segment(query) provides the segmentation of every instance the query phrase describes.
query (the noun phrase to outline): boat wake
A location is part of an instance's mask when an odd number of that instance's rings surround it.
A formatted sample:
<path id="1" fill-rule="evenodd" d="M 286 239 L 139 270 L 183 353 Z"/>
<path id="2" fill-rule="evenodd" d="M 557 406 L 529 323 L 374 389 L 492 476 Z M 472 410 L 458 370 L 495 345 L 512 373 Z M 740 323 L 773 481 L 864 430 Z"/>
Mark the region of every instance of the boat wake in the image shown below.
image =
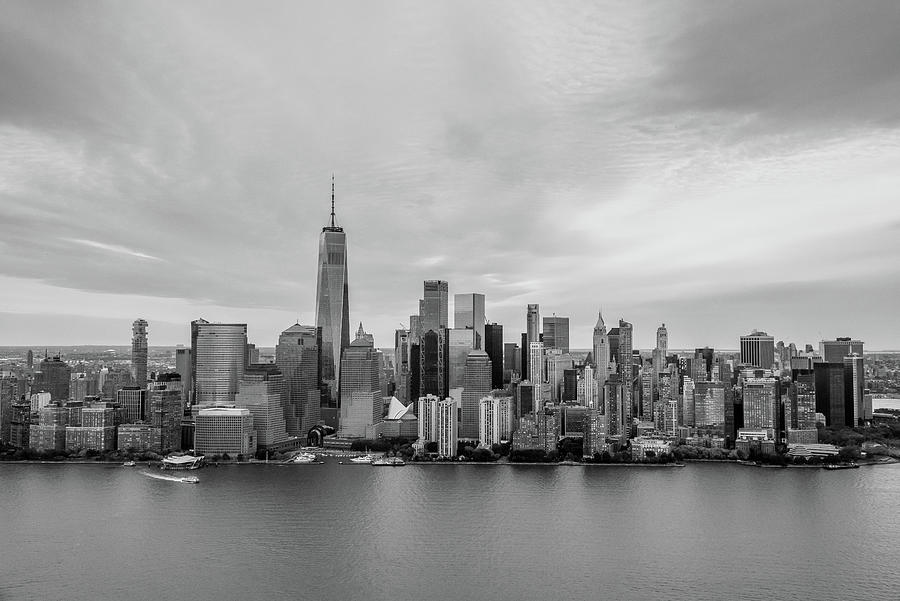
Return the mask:
<path id="1" fill-rule="evenodd" d="M 159 480 L 163 480 L 175 482 L 181 482 L 183 481 L 182 477 L 172 476 L 168 475 L 149 472 L 143 471 L 142 474 L 148 477 Z"/>

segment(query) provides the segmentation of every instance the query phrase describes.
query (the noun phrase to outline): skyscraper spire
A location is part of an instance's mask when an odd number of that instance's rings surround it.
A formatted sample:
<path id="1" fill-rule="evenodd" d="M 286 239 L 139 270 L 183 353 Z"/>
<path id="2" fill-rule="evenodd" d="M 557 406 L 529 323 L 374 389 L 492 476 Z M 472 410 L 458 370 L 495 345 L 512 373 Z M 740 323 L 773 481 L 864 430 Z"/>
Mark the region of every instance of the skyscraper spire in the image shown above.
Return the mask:
<path id="1" fill-rule="evenodd" d="M 335 198 L 334 183 L 335 177 L 334 179 L 334 172 L 332 175 L 332 187 L 331 210 L 331 227 L 334 228 L 335 226 Z"/>

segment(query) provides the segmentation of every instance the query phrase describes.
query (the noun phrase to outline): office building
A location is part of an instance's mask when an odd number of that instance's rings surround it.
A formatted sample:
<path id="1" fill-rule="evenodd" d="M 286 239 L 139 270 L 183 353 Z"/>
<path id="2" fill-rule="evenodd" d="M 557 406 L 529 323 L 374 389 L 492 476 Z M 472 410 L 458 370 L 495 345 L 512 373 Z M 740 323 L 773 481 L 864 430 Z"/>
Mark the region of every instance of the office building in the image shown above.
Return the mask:
<path id="1" fill-rule="evenodd" d="M 341 363 L 340 400 L 340 435 L 344 437 L 373 438 L 375 434 L 375 425 L 381 421 L 383 414 L 383 399 L 379 356 L 371 341 L 365 337 L 356 339 L 345 351 Z"/>
<path id="2" fill-rule="evenodd" d="M 475 333 L 474 341 L 475 349 L 485 350 L 484 344 L 485 336 L 485 298 L 484 294 L 470 293 L 454 295 L 454 329 L 473 329 Z"/>
<path id="3" fill-rule="evenodd" d="M 176 349 L 176 372 L 181 376 L 181 380 L 184 400 L 186 404 L 193 404 L 192 396 L 193 388 L 191 376 L 192 374 L 192 368 L 191 349 L 179 345 Z"/>
<path id="4" fill-rule="evenodd" d="M 425 395 L 432 394 L 443 398 L 447 391 L 446 336 L 447 328 L 441 328 L 437 330 L 429 330 L 423 333 L 418 346 L 419 374 L 419 395 Z"/>
<path id="5" fill-rule="evenodd" d="M 466 361 L 469 354 L 476 349 L 476 331 L 472 329 L 459 329 L 456 328 L 447 330 L 447 356 L 448 388 L 454 388 L 463 386 L 465 374 Z"/>
<path id="6" fill-rule="evenodd" d="M 193 398 L 193 403 L 207 405 L 221 403 L 232 404 L 247 362 L 247 324 L 211 323 L 199 318 L 191 323 L 191 347 Z"/>
<path id="7" fill-rule="evenodd" d="M 504 370 L 506 366 L 504 355 L 503 330 L 502 325 L 494 323 L 487 323 L 485 327 L 483 348 L 490 358 L 492 367 L 491 384 L 492 389 L 498 389 L 503 388 L 504 382 Z"/>
<path id="8" fill-rule="evenodd" d="M 779 429 L 779 411 L 780 405 L 779 382 L 775 377 L 748 377 L 743 379 L 742 388 L 743 410 L 743 427 L 750 429 Z"/>
<path id="9" fill-rule="evenodd" d="M 257 447 L 265 449 L 278 446 L 288 439 L 285 422 L 285 409 L 283 402 L 286 396 L 284 377 L 276 364 L 256 364 L 247 367 L 241 379 L 238 392 L 235 396 L 235 406 L 248 409 L 253 417 L 253 428 L 256 432 Z"/>
<path id="10" fill-rule="evenodd" d="M 855 340 L 848 337 L 840 337 L 835 340 L 826 340 L 820 341 L 820 354 L 826 363 L 841 363 L 845 357 L 856 354 L 862 357 L 864 354 L 864 342 L 859 340 Z"/>
<path id="11" fill-rule="evenodd" d="M 526 325 L 526 339 L 524 348 L 530 348 L 531 343 L 539 342 L 541 341 L 540 322 L 540 310 L 538 304 L 527 304 Z"/>
<path id="12" fill-rule="evenodd" d="M 141 452 L 151 450 L 153 429 L 149 424 L 141 423 L 128 423 L 120 424 L 116 429 L 116 448 L 119 451 L 134 452 Z"/>
<path id="13" fill-rule="evenodd" d="M 253 417 L 248 408 L 240 408 L 232 406 L 201 407 L 196 415 L 195 422 L 194 449 L 197 454 L 208 455 L 221 455 L 228 454 L 233 457 L 240 455 L 251 456 L 255 454 L 257 449 L 256 434 L 253 427 Z"/>
<path id="14" fill-rule="evenodd" d="M 547 351 L 545 349 L 544 362 L 546 366 L 545 373 L 545 380 L 548 385 L 549 396 L 548 400 L 554 403 L 558 403 L 562 400 L 562 396 L 565 380 L 565 371 L 570 370 L 574 368 L 574 360 L 570 354 L 562 354 L 557 348 Z"/>
<path id="15" fill-rule="evenodd" d="M 583 439 L 583 454 L 585 458 L 591 458 L 608 450 L 608 445 L 606 441 L 607 433 L 607 416 L 601 411 L 597 409 L 589 409 L 584 419 L 583 426 L 584 430 Z"/>
<path id="16" fill-rule="evenodd" d="M 128 386 L 121 389 L 116 392 L 116 403 L 124 409 L 124 415 L 125 423 L 134 423 L 146 421 L 148 412 L 147 409 L 147 390 L 143 388 L 135 386 Z"/>
<path id="17" fill-rule="evenodd" d="M 395 385 L 395 394 L 401 402 L 407 403 L 411 400 L 410 393 L 410 331 L 406 329 L 397 329 L 395 332 L 395 339 L 393 361 L 393 374 Z"/>
<path id="18" fill-rule="evenodd" d="M 866 418 L 867 412 L 865 406 L 865 393 L 866 389 L 864 359 L 862 355 L 853 354 L 843 358 L 845 389 L 845 419 L 848 425 L 855 427 L 863 424 Z"/>
<path id="19" fill-rule="evenodd" d="M 557 349 L 564 353 L 569 353 L 569 317 L 559 317 L 555 316 L 543 317 L 543 343 L 545 349 Z"/>
<path id="20" fill-rule="evenodd" d="M 148 322 L 143 319 L 138 319 L 133 322 L 132 334 L 132 347 L 131 362 L 132 378 L 135 385 L 143 388 L 147 382 L 148 346 Z"/>
<path id="21" fill-rule="evenodd" d="M 276 355 L 275 362 L 283 376 L 285 389 L 285 427 L 288 435 L 305 439 L 309 431 L 318 424 L 321 418 L 321 398 L 320 377 L 321 361 L 320 354 L 322 330 L 314 326 L 296 324 L 281 332 L 275 351 Z"/>
<path id="22" fill-rule="evenodd" d="M 606 326 L 602 316 L 602 312 L 599 312 L 597 321 L 593 331 L 593 339 L 592 356 L 595 367 L 594 376 L 597 383 L 597 390 L 602 391 L 608 377 L 610 358 L 609 340 Z"/>
<path id="23" fill-rule="evenodd" d="M 764 369 L 771 369 L 775 362 L 775 354 L 774 337 L 773 337 L 762 331 L 755 330 L 751 333 L 740 337 L 741 364 L 757 367 Z"/>
<path id="24" fill-rule="evenodd" d="M 0 378 L 0 443 L 10 443 L 10 428 L 12 420 L 13 411 L 12 406 L 20 400 L 18 392 L 18 379 L 14 376 L 4 376 Z"/>
<path id="25" fill-rule="evenodd" d="M 334 181 L 332 181 L 331 225 L 323 227 L 319 240 L 316 303 L 316 327 L 321 329 L 320 358 L 321 362 L 320 377 L 328 392 L 329 406 L 336 407 L 339 402 L 338 385 L 340 374 L 342 352 L 350 345 L 349 301 L 348 282 L 347 241 L 344 229 L 335 225 L 334 194 Z"/>
<path id="26" fill-rule="evenodd" d="M 423 287 L 423 298 L 420 304 L 420 326 L 422 334 L 431 331 L 438 331 L 449 327 L 448 316 L 448 282 L 440 280 L 425 280 Z"/>
<path id="27" fill-rule="evenodd" d="M 81 411 L 81 426 L 74 426 L 70 425 L 66 427 L 66 449 L 70 451 L 87 450 L 108 451 L 116 449 L 117 435 L 117 426 L 122 415 L 120 407 L 112 403 L 93 400 L 86 402 Z"/>
<path id="28" fill-rule="evenodd" d="M 711 430 L 710 435 L 724 436 L 725 406 L 725 385 L 719 382 L 702 381 L 694 383 L 694 426 L 698 429 Z"/>
<path id="29" fill-rule="evenodd" d="M 538 406 L 539 402 L 540 387 L 535 387 L 529 380 L 524 380 L 519 382 L 515 389 L 515 418 L 518 419 L 523 416 L 534 412 Z"/>
<path id="30" fill-rule="evenodd" d="M 476 350 L 468 354 L 465 365 L 465 372 L 461 402 L 460 421 L 458 432 L 458 438 L 477 441 L 479 434 L 479 401 L 491 393 L 491 362 L 487 354 L 483 351 Z"/>
<path id="31" fill-rule="evenodd" d="M 818 362 L 814 364 L 814 383 L 816 402 L 816 411 L 824 415 L 827 426 L 840 427 L 853 427 L 853 409 L 848 401 L 846 396 L 849 388 L 846 384 L 846 378 L 847 374 L 843 361 L 835 363 Z"/>
<path id="32" fill-rule="evenodd" d="M 52 401 L 68 401 L 70 392 L 71 369 L 58 355 L 51 358 L 46 357 L 39 363 L 39 370 L 35 372 L 31 392 L 46 392 L 50 393 Z"/>

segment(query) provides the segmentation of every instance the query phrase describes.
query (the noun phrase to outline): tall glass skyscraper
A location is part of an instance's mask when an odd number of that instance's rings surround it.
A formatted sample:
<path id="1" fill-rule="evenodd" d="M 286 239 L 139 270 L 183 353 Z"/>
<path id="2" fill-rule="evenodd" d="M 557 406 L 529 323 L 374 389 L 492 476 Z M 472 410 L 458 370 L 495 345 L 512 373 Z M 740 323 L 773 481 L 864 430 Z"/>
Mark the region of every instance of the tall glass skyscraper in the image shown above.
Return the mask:
<path id="1" fill-rule="evenodd" d="M 332 406 L 339 406 L 338 384 L 340 377 L 340 364 L 342 351 L 350 346 L 347 252 L 346 235 L 341 227 L 335 226 L 334 199 L 334 181 L 332 181 L 332 208 L 330 225 L 323 228 L 319 240 L 318 269 L 316 305 L 316 326 L 322 330 L 321 359 L 322 363 L 321 376 L 323 383 L 328 386 Z"/>
<path id="2" fill-rule="evenodd" d="M 276 348 L 275 363 L 284 375 L 286 394 L 285 417 L 287 434 L 305 438 L 310 429 L 319 423 L 320 417 L 321 396 L 319 383 L 321 330 L 317 327 L 295 324 L 281 333 Z"/>
<path id="3" fill-rule="evenodd" d="M 193 396 L 195 404 L 205 404 L 218 402 L 233 403 L 247 363 L 247 324 L 233 324 L 211 323 L 199 318 L 191 323 L 191 349 Z"/>
<path id="4" fill-rule="evenodd" d="M 476 333 L 475 348 L 484 350 L 485 326 L 485 295 L 476 293 L 454 294 L 454 328 L 458 329 L 469 328 L 474 329 Z"/>

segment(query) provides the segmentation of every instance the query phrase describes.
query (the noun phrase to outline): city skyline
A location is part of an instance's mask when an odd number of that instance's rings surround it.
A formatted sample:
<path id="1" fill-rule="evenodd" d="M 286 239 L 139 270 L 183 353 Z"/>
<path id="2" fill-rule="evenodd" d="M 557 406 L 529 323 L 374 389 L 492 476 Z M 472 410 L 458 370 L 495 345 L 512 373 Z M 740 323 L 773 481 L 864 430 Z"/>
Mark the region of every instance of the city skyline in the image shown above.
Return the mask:
<path id="1" fill-rule="evenodd" d="M 757 328 L 797 345 L 848 335 L 866 341 L 867 350 L 900 349 L 894 306 L 900 287 L 897 228 L 900 207 L 890 195 L 900 182 L 900 145 L 895 108 L 898 12 L 892 4 L 788 4 L 568 5 L 566 12 L 538 4 L 306 7 L 285 4 L 279 23 L 242 5 L 64 4 L 12 3 L 2 27 L 0 72 L 6 82 L 0 114 L 0 195 L 4 252 L 0 254 L 0 325 L 6 345 L 128 344 L 129 327 L 138 316 L 150 322 L 149 346 L 189 344 L 191 320 L 247 324 L 250 341 L 271 348 L 291 323 L 315 324 L 316 240 L 328 222 L 329 178 L 336 172 L 337 212 L 347 233 L 352 325 L 362 320 L 380 348 L 390 347 L 394 330 L 415 314 L 423 280 L 444 279 L 453 294 L 485 294 L 485 318 L 504 325 L 504 341 L 518 343 L 528 303 L 539 303 L 542 317 L 569 317 L 571 348 L 589 349 L 597 312 L 634 324 L 634 348 L 653 349 L 656 327 L 666 322 L 673 348 L 736 348 L 739 337 Z M 746 31 L 743 52 L 727 42 Z"/>

